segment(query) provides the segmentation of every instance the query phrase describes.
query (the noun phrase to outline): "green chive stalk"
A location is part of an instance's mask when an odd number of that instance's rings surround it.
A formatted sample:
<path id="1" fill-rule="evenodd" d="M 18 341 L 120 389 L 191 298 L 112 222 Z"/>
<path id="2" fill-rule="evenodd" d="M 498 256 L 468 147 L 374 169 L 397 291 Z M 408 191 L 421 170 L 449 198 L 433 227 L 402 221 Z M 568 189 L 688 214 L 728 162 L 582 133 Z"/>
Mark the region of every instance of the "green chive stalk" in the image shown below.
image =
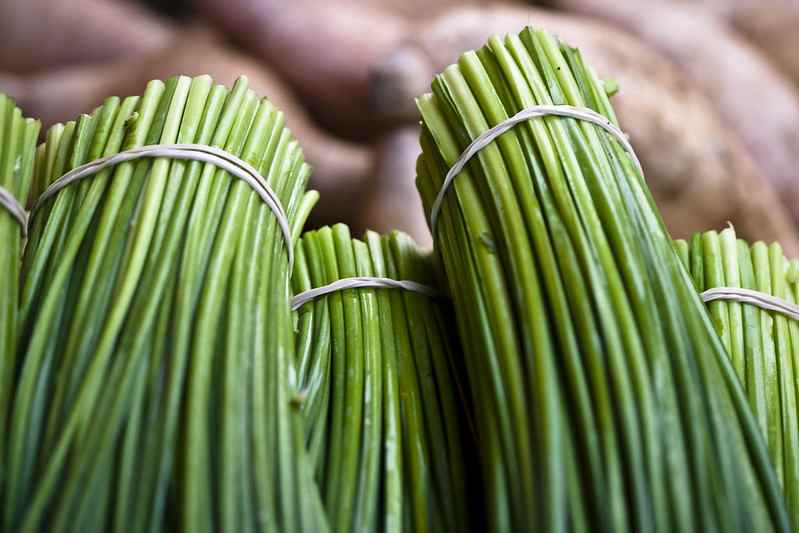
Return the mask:
<path id="1" fill-rule="evenodd" d="M 470 531 L 471 526 L 466 494 L 465 456 L 469 441 L 463 416 L 465 412 L 458 390 L 458 350 L 442 305 L 425 295 L 399 289 L 353 288 L 321 296 L 298 309 L 297 381 L 302 392 L 301 408 L 305 417 L 308 447 L 333 531 L 384 532 Z M 292 282 L 295 294 L 339 280 L 357 276 L 384 277 L 433 284 L 430 257 L 422 253 L 408 236 L 397 231 L 385 237 L 368 231 L 363 240 L 352 239 L 348 227 L 340 224 L 305 233 L 297 249 L 297 261 Z"/>
<path id="2" fill-rule="evenodd" d="M 714 324 L 739 379 L 745 388 L 749 405 L 767 442 L 769 453 L 783 491 L 792 523 L 799 524 L 799 423 L 797 409 L 799 390 L 799 323 L 784 315 L 749 304 L 726 300 L 716 300 L 706 303 Z M 793 303 L 799 302 L 799 263 L 788 261 L 778 243 L 755 242 L 751 245 L 737 238 L 734 229 L 730 227 L 720 232 L 710 231 L 695 235 L 690 242 L 675 241 L 677 246 L 688 251 L 681 256 L 699 292 L 718 287 L 734 287 L 759 291 Z"/>
<path id="3" fill-rule="evenodd" d="M 18 309 L 20 270 L 24 231 L 18 220 L 0 206 L 0 430 L 4 429 L 9 407 L 11 381 L 16 371 L 16 350 L 18 334 Z M 0 185 L 22 205 L 26 206 L 33 179 L 33 162 L 36 149 L 36 141 L 40 128 L 40 122 L 22 116 L 22 112 L 9 97 L 0 93 Z M 5 464 L 0 459 L 0 499 L 4 492 Z M 0 458 L 5 447 L 5 439 L 0 439 Z"/>
<path id="4" fill-rule="evenodd" d="M 674 248 L 642 175 L 618 142 L 597 126 L 574 119 L 550 116 L 521 123 L 481 150 L 454 182 L 444 201 L 433 236 L 456 312 L 473 401 L 490 531 L 790 531 L 790 527 L 776 475 L 754 417 L 723 346 Z M 527 28 L 517 35 L 491 38 L 482 49 L 466 53 L 434 79 L 431 92 L 417 99 L 423 122 L 422 151 L 417 164 L 417 185 L 428 213 L 450 167 L 475 137 L 523 109 L 535 105 L 563 104 L 591 108 L 617 124 L 604 84 L 577 51 L 543 31 Z"/>
<path id="5" fill-rule="evenodd" d="M 4 507 L 4 531 L 189 531 L 193 532 L 326 531 L 327 524 L 306 454 L 301 414 L 289 401 L 295 394 L 289 382 L 294 346 L 289 297 L 287 248 L 273 212 L 246 183 L 208 163 L 160 158 L 125 162 L 63 189 L 36 212 L 25 253 L 21 309 L 22 334 L 4 462 L 8 471 Z M 279 110 L 249 89 L 243 77 L 229 90 L 206 76 L 150 82 L 141 96 L 108 99 L 94 113 L 51 129 L 37 160 L 38 192 L 70 169 L 98 158 L 143 145 L 193 142 L 221 148 L 254 166 L 278 195 L 293 228 L 301 227 L 316 194 L 304 195 L 310 171 Z"/>

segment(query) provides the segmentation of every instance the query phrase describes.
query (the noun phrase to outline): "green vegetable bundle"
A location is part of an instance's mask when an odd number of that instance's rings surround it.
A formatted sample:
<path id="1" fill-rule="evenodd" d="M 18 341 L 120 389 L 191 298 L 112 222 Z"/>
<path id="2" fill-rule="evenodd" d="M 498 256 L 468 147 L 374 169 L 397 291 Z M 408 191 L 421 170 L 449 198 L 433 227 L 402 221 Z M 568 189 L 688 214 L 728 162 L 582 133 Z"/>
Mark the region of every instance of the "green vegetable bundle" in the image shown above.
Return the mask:
<path id="1" fill-rule="evenodd" d="M 467 531 L 471 528 L 466 499 L 465 455 L 469 440 L 463 418 L 464 409 L 457 391 L 457 347 L 451 339 L 449 324 L 440 305 L 425 295 L 401 289 L 352 288 L 320 296 L 298 309 L 297 379 L 303 392 L 302 411 L 305 417 L 308 445 L 333 531 Z M 346 278 L 362 276 L 387 278 L 432 284 L 430 263 L 406 234 L 396 233 L 383 237 L 368 231 L 363 241 L 351 238 L 347 226 L 339 225 L 305 233 L 298 247 L 293 286 L 296 294 Z"/>
<path id="2" fill-rule="evenodd" d="M 323 531 L 328 527 L 304 448 L 304 433 L 300 412 L 292 407 L 289 374 L 294 348 L 289 296 L 287 247 L 274 214 L 248 184 L 211 163 L 159 158 L 126 161 L 66 187 L 35 212 L 25 255 L 21 308 L 22 332 L 4 462 L 8 473 L 3 505 L 5 531 L 23 532 L 44 531 Z M 249 90 L 243 77 L 229 90 L 205 76 L 150 82 L 141 96 L 109 99 L 93 113 L 51 129 L 37 160 L 38 192 L 77 165 L 146 144 L 194 143 L 218 147 L 254 166 L 277 194 L 296 233 L 316 198 L 304 193 L 310 170 L 276 107 Z"/>
<path id="3" fill-rule="evenodd" d="M 489 527 L 493 531 L 789 531 L 788 520 L 780 488 L 764 442 L 728 357 L 675 251 L 641 174 L 621 145 L 598 126 L 574 119 L 550 116 L 521 123 L 481 150 L 458 177 L 445 198 L 434 236 L 454 303 L 474 402 Z M 423 120 L 422 153 L 417 164 L 417 184 L 428 213 L 448 171 L 472 139 L 526 107 L 549 104 L 588 107 L 617 123 L 604 86 L 578 52 L 546 33 L 528 28 L 518 35 L 491 39 L 481 50 L 466 53 L 434 79 L 431 93 L 417 99 Z"/>
<path id="4" fill-rule="evenodd" d="M 23 229 L 18 220 L 4 207 L 0 205 L 0 430 L 4 427 L 8 409 L 10 383 L 14 372 L 17 338 L 20 265 L 23 237 Z M 31 188 L 35 147 L 40 125 L 39 121 L 23 118 L 21 111 L 7 95 L 0 94 L 0 184 L 21 206 L 25 205 Z M 3 492 L 4 468 L 3 460 L 4 439 L 0 439 L 0 498 Z"/>
<path id="5" fill-rule="evenodd" d="M 785 315 L 749 304 L 726 300 L 715 300 L 706 304 L 737 375 L 746 390 L 747 399 L 768 445 L 770 456 L 783 489 L 792 523 L 799 524 L 799 422 L 797 415 L 799 388 L 799 323 Z M 729 228 L 719 232 L 712 231 L 695 235 L 690 242 L 676 241 L 677 249 L 699 292 L 719 287 L 732 287 L 748 289 L 771 295 L 791 303 L 799 303 L 799 263 L 786 259 L 778 242 L 767 245 L 760 241 L 750 245 L 736 237 L 734 229 Z"/>

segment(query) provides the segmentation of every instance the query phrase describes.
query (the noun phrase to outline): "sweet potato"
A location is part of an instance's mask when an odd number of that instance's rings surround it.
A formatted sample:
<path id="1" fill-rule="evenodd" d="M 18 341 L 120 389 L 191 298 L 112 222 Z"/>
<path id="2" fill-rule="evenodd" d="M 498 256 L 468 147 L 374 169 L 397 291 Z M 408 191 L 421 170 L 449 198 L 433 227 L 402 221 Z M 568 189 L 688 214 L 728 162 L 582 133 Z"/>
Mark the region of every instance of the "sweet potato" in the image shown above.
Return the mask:
<path id="1" fill-rule="evenodd" d="M 303 102 L 326 127 L 354 138 L 370 138 L 373 132 L 380 129 L 366 103 L 370 70 L 406 36 L 418 22 L 456 4 L 463 4 L 460 0 L 198 0 L 198 9 L 208 20 L 219 27 L 234 41 L 274 69 L 286 80 Z M 473 4 L 488 4 L 494 0 L 466 0 Z"/>
<path id="2" fill-rule="evenodd" d="M 797 0 L 700 0 L 700 4 L 704 7 L 719 15 L 726 17 L 732 16 L 738 11 L 757 7 L 769 9 L 773 7 L 778 9 L 785 6 L 793 5 L 797 5 Z M 677 3 L 696 5 L 696 0 L 671 0 Z"/>
<path id="3" fill-rule="evenodd" d="M 147 53 L 165 46 L 170 40 L 175 29 L 172 25 L 141 7 L 131 3 L 117 0 L 0 0 L 0 35 L 4 36 L 0 50 L 0 70 L 22 73 L 74 64 L 113 59 Z"/>
<path id="4" fill-rule="evenodd" d="M 728 132 L 705 95 L 684 77 L 670 61 L 628 34 L 603 24 L 576 17 L 559 15 L 531 8 L 457 8 L 421 26 L 375 71 L 372 99 L 378 112 L 397 120 L 417 120 L 411 97 L 427 90 L 433 75 L 455 60 L 462 51 L 479 46 L 491 35 L 516 31 L 527 23 L 546 28 L 583 50 L 589 62 L 596 67 L 600 75 L 611 76 L 620 83 L 621 91 L 613 100 L 623 128 L 629 135 L 644 166 L 648 180 L 670 228 L 675 235 L 687 235 L 704 227 L 720 226 L 729 219 L 735 223 L 741 234 L 753 238 L 780 240 L 799 253 L 799 244 L 789 215 L 768 183 L 762 180 L 755 165 L 737 137 Z"/>
<path id="5" fill-rule="evenodd" d="M 376 153 L 376 166 L 373 180 L 368 185 L 368 194 L 360 220 L 360 226 L 380 232 L 387 232 L 398 229 L 411 235 L 417 243 L 425 247 L 432 247 L 432 242 L 421 200 L 416 190 L 414 182 L 416 160 L 421 151 L 419 142 L 420 128 L 414 124 L 397 128 L 383 136 L 377 144 Z"/>
<path id="6" fill-rule="evenodd" d="M 799 88 L 799 45 L 799 2 L 789 3 L 785 2 L 774 6 L 750 6 L 736 10 L 731 15 L 731 20 L 735 28 L 745 36 L 748 40 L 771 60 L 783 74 L 787 77 Z"/>
<path id="7" fill-rule="evenodd" d="M 352 212 L 351 207 L 360 203 L 358 195 L 363 191 L 365 181 L 372 172 L 372 152 L 366 147 L 334 138 L 315 125 L 279 78 L 249 57 L 227 48 L 204 32 L 192 31 L 180 35 L 174 45 L 146 56 L 107 63 L 78 66 L 12 80 L 21 105 L 30 114 L 40 118 L 47 125 L 68 119 L 82 112 L 88 112 L 103 101 L 106 96 L 137 94 L 149 79 L 163 79 L 176 74 L 195 75 L 207 73 L 220 83 L 230 84 L 242 73 L 249 77 L 251 87 L 259 94 L 267 97 L 284 112 L 287 123 L 301 144 L 307 160 L 314 168 L 311 186 L 319 190 L 323 199 L 315 215 L 326 221 L 325 211 L 335 212 L 338 218 Z M 336 202 L 346 195 L 348 209 L 337 209 Z M 0 78 L 0 90 L 4 89 Z"/>
<path id="8" fill-rule="evenodd" d="M 795 220 L 799 220 L 799 183 L 796 179 L 796 155 L 799 151 L 799 96 L 769 61 L 733 30 L 724 19 L 698 4 L 652 0 L 643 5 L 632 0 L 557 0 L 555 4 L 573 11 L 605 19 L 629 30 L 666 54 L 707 94 L 725 121 L 738 132 L 764 175 L 774 184 L 781 198 L 791 210 Z"/>
<path id="9" fill-rule="evenodd" d="M 367 96 L 369 67 L 394 48 L 409 29 L 404 17 L 386 10 L 379 6 L 349 2 L 335 2 L 311 0 L 294 0 L 287 2 L 280 0 L 200 0 L 199 7 L 209 20 L 217 24 L 234 40 L 278 72 L 325 126 L 344 125 L 352 135 L 372 122 L 364 105 Z"/>

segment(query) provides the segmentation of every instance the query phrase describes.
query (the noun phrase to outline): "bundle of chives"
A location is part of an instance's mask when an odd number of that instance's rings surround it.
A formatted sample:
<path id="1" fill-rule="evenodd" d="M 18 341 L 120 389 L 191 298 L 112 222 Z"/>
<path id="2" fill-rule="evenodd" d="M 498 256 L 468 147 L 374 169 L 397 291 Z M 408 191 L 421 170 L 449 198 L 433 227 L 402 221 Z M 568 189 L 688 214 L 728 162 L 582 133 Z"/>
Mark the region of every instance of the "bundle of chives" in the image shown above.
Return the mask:
<path id="1" fill-rule="evenodd" d="M 287 247 L 275 214 L 249 184 L 211 163 L 159 157 L 122 162 L 65 188 L 34 212 L 25 256 L 21 311 L 23 332 L 8 429 L 7 476 L 3 523 L 6 531 L 325 531 L 327 524 L 305 451 L 300 411 L 291 408 L 289 374 L 294 346 L 289 299 Z M 281 114 L 270 102 L 258 98 L 242 77 L 230 90 L 203 76 L 150 82 L 141 97 L 110 98 L 92 114 L 51 129 L 38 158 L 40 190 L 75 166 L 142 145 L 190 143 L 216 147 L 252 165 L 277 195 L 296 233 L 316 196 L 303 194 L 310 171 Z"/>
<path id="2" fill-rule="evenodd" d="M 333 531 L 469 531 L 464 460 L 467 437 L 462 417 L 464 411 L 456 390 L 456 351 L 442 307 L 429 296 L 401 289 L 353 288 L 319 296 L 298 309 L 297 379 L 304 393 L 301 412 L 305 415 L 308 445 Z M 297 250 L 297 261 L 292 283 L 296 294 L 346 278 L 368 276 L 431 283 L 431 264 L 407 235 L 396 232 L 384 237 L 369 231 L 363 241 L 351 238 L 347 226 L 339 225 L 305 233 Z"/>
<path id="3" fill-rule="evenodd" d="M 9 209 L 0 204 L 0 430 L 4 429 L 8 408 L 10 384 L 14 372 L 18 329 L 18 307 L 20 267 L 24 227 Z M 36 141 L 41 124 L 33 119 L 23 118 L 21 111 L 7 95 L 0 94 L 0 187 L 21 207 L 25 205 L 31 188 L 33 163 Z M 4 465 L 0 459 L 0 499 L 3 493 Z M 0 438 L 0 458 L 3 458 L 4 439 Z"/>
<path id="4" fill-rule="evenodd" d="M 766 448 L 728 358 L 675 252 L 639 170 L 619 142 L 588 121 L 552 116 L 522 122 L 483 148 L 462 171 L 444 199 L 437 226 L 432 229 L 454 303 L 471 386 L 491 530 L 594 531 L 788 531 L 788 519 Z M 472 139 L 521 110 L 536 105 L 568 105 L 589 108 L 616 122 L 602 82 L 577 52 L 546 33 L 528 28 L 519 35 L 491 39 L 480 51 L 467 53 L 434 80 L 431 93 L 417 99 L 423 120 L 422 153 L 417 164 L 417 185 L 429 213 L 448 171 Z"/>
<path id="5" fill-rule="evenodd" d="M 750 304 L 721 299 L 707 302 L 708 310 L 740 381 L 744 386 L 749 403 L 767 443 L 771 459 L 783 489 L 792 523 L 799 524 L 799 421 L 796 416 L 799 391 L 799 323 L 785 315 Z M 771 295 L 791 303 L 799 303 L 799 264 L 786 259 L 778 242 L 767 245 L 760 241 L 750 245 L 737 238 L 733 227 L 719 232 L 712 231 L 694 235 L 690 242 L 676 241 L 677 250 L 700 292 L 719 287 L 743 288 Z"/>

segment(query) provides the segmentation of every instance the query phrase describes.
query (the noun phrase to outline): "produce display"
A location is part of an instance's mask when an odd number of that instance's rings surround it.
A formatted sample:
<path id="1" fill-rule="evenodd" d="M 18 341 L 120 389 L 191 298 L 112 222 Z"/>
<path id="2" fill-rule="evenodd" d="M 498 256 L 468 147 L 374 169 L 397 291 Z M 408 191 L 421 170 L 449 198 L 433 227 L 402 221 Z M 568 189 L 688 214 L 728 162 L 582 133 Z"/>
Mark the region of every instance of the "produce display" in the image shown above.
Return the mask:
<path id="1" fill-rule="evenodd" d="M 571 11 L 609 21 L 634 33 L 668 55 L 690 79 L 703 89 L 726 122 L 738 132 L 766 178 L 772 182 L 795 219 L 799 223 L 799 196 L 795 168 L 795 156 L 799 149 L 799 96 L 772 61 L 762 55 L 731 27 L 708 10 L 687 2 L 673 2 L 666 0 L 649 0 L 644 10 L 636 0 L 546 0 L 549 4 Z M 770 4 L 775 0 L 760 0 L 769 10 L 778 8 Z M 792 49 L 788 42 L 783 41 L 782 46 Z"/>
<path id="2" fill-rule="evenodd" d="M 497 5 L 488 7 L 462 7 L 449 10 L 407 30 L 401 45 L 374 67 L 370 96 L 378 115 L 384 120 L 418 122 L 418 111 L 413 104 L 414 97 L 427 90 L 431 78 L 455 60 L 462 51 L 479 48 L 492 36 L 517 32 L 521 21 L 547 29 L 572 45 L 579 47 L 598 74 L 610 77 L 611 102 L 645 169 L 648 184 L 671 233 L 677 236 L 688 236 L 709 227 L 718 227 L 731 220 L 744 238 L 780 241 L 789 252 L 799 254 L 799 240 L 789 209 L 782 205 L 776 189 L 739 139 L 714 109 L 714 98 L 707 95 L 659 50 L 625 31 L 592 18 L 524 6 Z M 399 153 L 377 159 L 399 159 Z M 414 162 L 418 152 L 408 154 L 407 158 Z M 393 220 L 405 220 L 394 215 Z"/>
<path id="3" fill-rule="evenodd" d="M 314 188 L 326 197 L 334 195 L 343 190 L 351 194 L 364 188 L 364 177 L 373 169 L 373 156 L 369 151 L 357 144 L 333 137 L 316 125 L 281 78 L 276 73 L 261 67 L 253 60 L 228 46 L 224 46 L 210 34 L 196 30 L 187 30 L 173 37 L 162 47 L 113 62 L 73 66 L 53 72 L 45 72 L 32 75 L 27 79 L 22 96 L 26 109 L 47 124 L 70 120 L 79 110 L 90 110 L 101 104 L 108 95 L 136 93 L 151 79 L 165 79 L 177 73 L 191 76 L 209 74 L 218 83 L 230 85 L 241 75 L 246 75 L 251 88 L 259 94 L 268 96 L 271 102 L 284 112 L 287 124 L 302 147 L 306 158 L 314 168 Z M 332 216 L 329 212 L 333 206 L 324 203 L 314 209 L 313 217 L 330 220 Z M 56 92 L 60 95 L 57 101 L 52 100 L 51 95 Z"/>
<path id="4" fill-rule="evenodd" d="M 50 125 L 36 148 L 41 125 L 0 95 L 0 533 L 140 531 L 210 532 L 669 531 L 788 532 L 799 528 L 799 264 L 788 259 L 799 246 L 793 222 L 765 177 L 787 196 L 785 156 L 791 129 L 776 131 L 786 118 L 771 114 L 740 143 L 734 131 L 759 103 L 751 97 L 735 117 L 728 93 L 710 108 L 707 79 L 685 82 L 665 54 L 684 69 L 688 50 L 639 17 L 608 9 L 606 15 L 655 40 L 664 56 L 626 34 L 594 23 L 514 6 L 454 8 L 449 0 L 403 5 L 349 1 L 322 22 L 312 40 L 332 41 L 330 50 L 301 49 L 307 64 L 289 54 L 305 3 L 278 13 L 279 32 L 237 37 L 243 47 L 263 46 L 303 101 L 314 96 L 313 77 L 331 82 L 315 117 L 327 122 L 344 113 L 356 129 L 374 119 L 376 99 L 413 87 L 416 111 L 379 104 L 382 119 L 421 117 L 421 121 L 374 140 L 374 154 L 354 138 L 338 139 L 313 122 L 282 80 L 198 29 L 176 33 L 195 45 L 166 52 L 161 42 L 176 30 L 132 8 L 131 24 L 154 24 L 154 42 L 124 43 L 137 29 L 121 32 L 119 43 L 95 54 L 109 61 L 21 75 L 16 89 L 51 119 L 105 97 L 90 113 Z M 321 197 L 338 211 L 365 212 L 376 221 L 414 215 L 418 233 L 432 237 L 432 251 L 386 226 L 359 239 L 342 223 L 310 229 Z M 739 202 L 726 209 L 751 216 L 742 241 L 731 227 L 674 240 L 661 213 L 683 219 L 687 227 L 722 224 L 726 211 L 703 206 L 722 193 Z M 541 28 L 504 29 L 522 13 L 533 13 L 589 50 L 587 55 Z M 332 26 L 357 12 L 395 23 L 370 49 L 368 16 Z M 320 192 L 307 189 L 313 173 L 307 154 L 322 162 Z M 50 45 L 41 64 L 72 55 Z M 656 203 L 671 189 L 666 175 L 680 183 L 673 202 Z M 562 0 L 575 10 L 594 10 L 593 0 Z M 616 68 L 626 92 L 615 112 Z M 239 68 L 260 72 L 251 83 L 244 75 L 226 86 Z M 360 56 L 335 55 L 341 38 Z M 140 82 L 137 96 L 106 97 Z M 236 10 L 223 23 L 235 28 L 246 11 Z M 211 75 L 197 75 L 198 56 L 206 59 Z M 413 25 L 414 4 L 431 19 Z M 218 10 L 215 0 L 202 1 L 199 10 Z M 651 187 L 645 176 L 651 166 L 659 178 Z M 696 63 L 717 65 L 716 51 Z M 188 75 L 162 76 L 176 65 Z M 255 5 L 248 24 L 264 19 Z M 749 54 L 728 40 L 726 50 Z M 61 93 L 63 107 L 47 95 Z"/>
<path id="5" fill-rule="evenodd" d="M 402 229 L 420 243 L 430 244 L 422 209 L 397 210 L 393 199 L 398 189 L 404 203 L 414 196 L 411 173 L 393 174 L 388 181 L 381 177 L 386 166 L 402 157 L 400 152 L 383 149 L 407 127 L 417 127 L 420 119 L 412 98 L 425 91 L 433 75 L 457 59 L 461 52 L 481 46 L 492 35 L 516 32 L 525 25 L 543 27 L 582 49 L 601 77 L 618 83 L 619 91 L 611 100 L 645 167 L 647 181 L 670 232 L 678 239 L 732 221 L 743 239 L 780 241 L 789 255 L 799 255 L 793 170 L 799 106 L 799 86 L 792 84 L 795 0 L 644 0 L 646 8 L 633 1 L 567 0 L 336 0 L 200 0 L 196 2 L 156 0 L 8 0 L 13 7 L 0 23 L 0 91 L 10 93 L 28 113 L 48 126 L 90 111 L 110 94 L 137 94 L 148 79 L 208 73 L 221 83 L 231 83 L 240 73 L 248 76 L 254 89 L 280 107 L 314 171 L 311 186 L 323 194 L 309 221 L 312 226 L 345 222 L 358 231 Z M 353 204 L 342 210 L 335 200 L 342 194 L 353 198 Z M 402 168 L 412 168 L 418 153 L 408 150 Z M 125 20 L 124 27 L 115 27 L 112 20 Z"/>
<path id="6" fill-rule="evenodd" d="M 354 288 L 319 296 L 298 309 L 297 381 L 303 397 L 301 407 L 305 419 L 308 446 L 332 528 L 336 531 L 384 531 L 388 532 L 469 531 L 472 526 L 466 493 L 471 484 L 465 460 L 473 447 L 464 417 L 464 398 L 458 387 L 461 354 L 444 306 L 427 295 L 401 289 L 381 288 Z M 351 238 L 348 227 L 337 225 L 305 233 L 297 246 L 297 262 L 292 282 L 296 294 L 340 280 L 358 277 L 377 277 L 433 284 L 431 264 L 408 236 L 399 232 L 384 237 L 369 231 L 362 240 Z"/>

